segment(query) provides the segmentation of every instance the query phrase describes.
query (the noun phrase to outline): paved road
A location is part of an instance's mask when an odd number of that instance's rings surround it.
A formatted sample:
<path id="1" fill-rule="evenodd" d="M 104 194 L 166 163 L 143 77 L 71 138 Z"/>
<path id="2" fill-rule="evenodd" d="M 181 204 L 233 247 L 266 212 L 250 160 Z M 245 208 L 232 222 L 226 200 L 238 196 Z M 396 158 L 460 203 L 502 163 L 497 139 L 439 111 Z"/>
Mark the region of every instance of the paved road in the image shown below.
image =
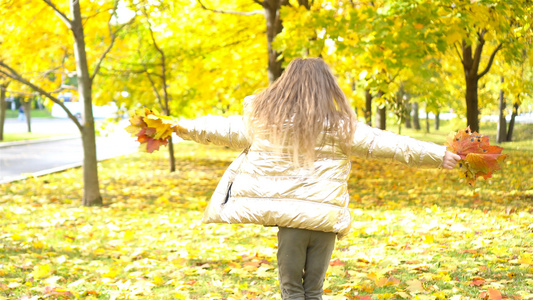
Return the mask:
<path id="1" fill-rule="evenodd" d="M 29 176 L 37 176 L 78 166 L 82 163 L 83 155 L 81 139 L 76 127 L 70 120 L 62 119 L 32 119 L 32 132 L 51 132 L 66 134 L 66 137 L 18 143 L 0 143 L 0 183 L 14 181 Z M 127 125 L 127 121 L 122 121 L 108 137 L 97 137 L 97 153 L 98 161 L 138 151 L 138 145 L 123 128 Z M 8 119 L 5 125 L 5 132 L 23 132 L 27 130 L 24 122 L 12 119 Z"/>
<path id="2" fill-rule="evenodd" d="M 31 118 L 31 125 L 32 133 L 61 134 L 66 134 L 79 135 L 79 131 L 75 125 L 70 119 L 48 118 Z M 27 132 L 27 128 L 26 121 L 11 118 L 5 120 L 5 124 L 4 133 L 23 133 Z"/>

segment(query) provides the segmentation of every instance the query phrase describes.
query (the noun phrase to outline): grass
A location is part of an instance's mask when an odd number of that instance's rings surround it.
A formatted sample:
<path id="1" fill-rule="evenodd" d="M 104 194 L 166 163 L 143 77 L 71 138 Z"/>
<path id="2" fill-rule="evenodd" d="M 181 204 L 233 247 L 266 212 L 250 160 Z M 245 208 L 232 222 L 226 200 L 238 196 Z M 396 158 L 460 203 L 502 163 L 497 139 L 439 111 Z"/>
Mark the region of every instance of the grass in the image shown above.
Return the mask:
<path id="1" fill-rule="evenodd" d="M 45 109 L 41 110 L 42 109 L 32 109 L 30 113 L 31 115 L 31 117 L 44 118 L 52 118 L 51 113 Z M 18 110 L 8 110 L 10 109 L 6 110 L 6 118 L 18 118 L 19 114 Z"/>
<path id="2" fill-rule="evenodd" d="M 11 142 L 28 140 L 32 140 L 48 138 L 55 137 L 68 136 L 65 134 L 41 133 L 29 133 L 26 132 L 22 133 L 4 133 L 4 138 L 1 142 L 0 140 L 0 146 L 2 142 Z"/>
<path id="3" fill-rule="evenodd" d="M 275 228 L 250 225 L 201 224 L 202 213 L 220 177 L 237 152 L 221 148 L 185 143 L 176 144 L 177 172 L 168 173 L 166 150 L 153 154 L 139 153 L 99 163 L 100 181 L 105 207 L 80 207 L 82 171 L 78 168 L 0 186 L 0 295 L 11 299 L 34 298 L 119 299 L 279 299 L 277 281 Z M 478 299 L 485 291 L 500 292 L 504 298 L 531 299 L 533 292 L 533 178 L 530 153 L 507 147 L 509 155 L 504 170 L 497 173 L 489 180 L 480 180 L 475 187 L 470 187 L 453 171 L 411 169 L 399 165 L 354 159 L 349 184 L 353 221 L 351 233 L 337 243 L 325 284 L 325 299 L 440 299 Z"/>
<path id="4" fill-rule="evenodd" d="M 60 133 L 60 135 L 52 133 L 27 133 L 29 132 L 18 133 L 4 132 L 3 140 L 0 143 L 5 142 L 10 142 L 27 140 L 31 140 L 47 138 L 54 137 L 62 136 Z M 31 111 L 31 118 L 52 118 L 51 114 L 46 110 L 35 109 Z M 18 118 L 18 110 L 6 110 L 6 118 Z"/>
<path id="5" fill-rule="evenodd" d="M 387 129 L 396 133 L 401 132 L 402 135 L 407 135 L 418 139 L 425 140 L 441 144 L 445 141 L 450 132 L 456 132 L 460 129 L 464 129 L 466 126 L 463 121 L 453 120 L 441 120 L 439 130 L 434 130 L 434 120 L 429 120 L 430 128 L 430 132 L 426 133 L 426 124 L 425 120 L 421 120 L 422 129 L 417 131 L 417 130 L 406 128 L 403 124 L 401 130 L 398 128 L 397 124 L 389 123 Z M 515 123 L 512 142 L 496 143 L 497 128 L 497 124 L 493 122 L 480 122 L 480 133 L 489 137 L 491 144 L 502 146 L 502 147 L 516 150 L 533 151 L 533 124 L 521 123 Z"/>

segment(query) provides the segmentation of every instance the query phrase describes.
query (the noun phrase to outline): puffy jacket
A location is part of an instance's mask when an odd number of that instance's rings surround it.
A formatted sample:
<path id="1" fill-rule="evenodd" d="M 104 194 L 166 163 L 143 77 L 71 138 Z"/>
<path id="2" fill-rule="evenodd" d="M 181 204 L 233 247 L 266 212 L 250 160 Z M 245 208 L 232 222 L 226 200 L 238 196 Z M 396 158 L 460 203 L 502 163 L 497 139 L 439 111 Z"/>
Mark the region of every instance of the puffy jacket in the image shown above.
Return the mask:
<path id="1" fill-rule="evenodd" d="M 204 213 L 203 223 L 251 223 L 272 226 L 278 226 L 339 233 L 339 238 L 348 233 L 352 221 L 348 207 L 349 199 L 347 185 L 351 167 L 350 158 L 330 138 L 324 146 L 317 149 L 317 157 L 312 168 L 306 167 L 295 167 L 288 158 L 270 149 L 268 140 L 257 139 L 250 145 L 242 116 L 223 117 L 219 116 L 207 116 L 192 120 L 183 120 L 178 123 L 185 129 L 178 135 L 187 140 L 191 140 L 204 144 L 222 145 L 243 151 L 231 164 L 222 177 Z M 412 138 L 370 127 L 363 123 L 358 122 L 352 144 L 352 155 L 368 159 L 396 161 L 412 167 L 441 167 L 446 148 L 433 143 L 419 141 Z"/>

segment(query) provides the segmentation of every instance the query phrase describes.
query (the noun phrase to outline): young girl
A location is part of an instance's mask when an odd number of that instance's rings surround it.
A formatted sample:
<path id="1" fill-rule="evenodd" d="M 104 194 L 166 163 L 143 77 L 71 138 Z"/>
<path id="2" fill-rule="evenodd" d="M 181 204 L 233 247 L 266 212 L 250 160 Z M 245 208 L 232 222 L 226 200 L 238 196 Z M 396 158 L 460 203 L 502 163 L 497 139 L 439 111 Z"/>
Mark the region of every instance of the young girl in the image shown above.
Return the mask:
<path id="1" fill-rule="evenodd" d="M 179 122 L 178 136 L 204 144 L 223 145 L 243 150 L 241 154 L 229 167 L 221 179 L 204 214 L 204 223 L 251 223 L 278 227 L 278 250 L 277 257 L 282 299 L 322 299 L 322 287 L 336 239 L 348 234 L 351 222 L 347 184 L 350 171 L 350 156 L 399 162 L 414 167 L 453 168 L 460 157 L 447 151 L 445 147 L 373 128 L 357 121 L 354 113 L 327 64 L 320 57 L 293 60 L 279 79 L 254 97 L 246 97 L 244 105 L 244 117 L 234 116 L 229 117 L 209 116 Z"/>

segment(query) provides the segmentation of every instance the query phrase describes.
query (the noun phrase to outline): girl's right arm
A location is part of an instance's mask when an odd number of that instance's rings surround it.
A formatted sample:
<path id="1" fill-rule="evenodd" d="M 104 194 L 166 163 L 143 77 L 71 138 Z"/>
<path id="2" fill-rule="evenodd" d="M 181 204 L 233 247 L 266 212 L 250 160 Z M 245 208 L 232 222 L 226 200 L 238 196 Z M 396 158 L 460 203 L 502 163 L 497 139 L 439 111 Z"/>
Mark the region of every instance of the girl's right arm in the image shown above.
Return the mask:
<path id="1" fill-rule="evenodd" d="M 178 121 L 178 127 L 176 131 L 177 135 L 186 140 L 190 140 L 204 144 L 210 144 L 226 146 L 240 150 L 247 148 L 250 144 L 246 135 L 246 130 L 241 116 L 237 115 L 226 117 L 210 115 L 194 119 L 186 119 Z"/>

